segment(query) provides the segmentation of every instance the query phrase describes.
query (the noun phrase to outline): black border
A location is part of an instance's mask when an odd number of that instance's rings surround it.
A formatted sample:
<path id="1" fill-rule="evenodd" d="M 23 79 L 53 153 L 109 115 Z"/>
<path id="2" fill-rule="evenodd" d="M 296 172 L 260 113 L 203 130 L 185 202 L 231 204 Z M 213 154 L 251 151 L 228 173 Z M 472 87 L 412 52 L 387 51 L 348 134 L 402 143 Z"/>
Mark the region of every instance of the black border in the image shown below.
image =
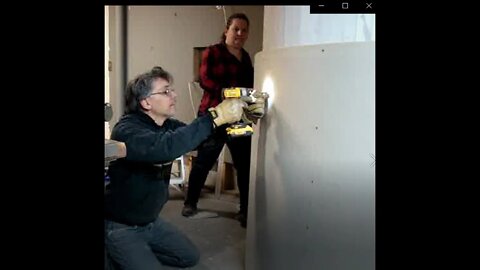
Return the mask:
<path id="1" fill-rule="evenodd" d="M 11 251 L 18 251 L 17 264 L 31 264 L 34 268 L 43 267 L 50 269 L 103 269 L 103 216 L 104 124 L 101 120 L 104 96 L 104 3 L 85 5 L 79 4 L 71 6 L 65 5 L 27 4 L 21 9 L 11 9 L 11 13 L 18 12 L 19 21 L 10 22 L 9 26 L 17 25 L 3 40 L 15 46 L 16 52 L 7 51 L 17 64 L 8 67 L 18 78 L 10 76 L 8 80 L 14 83 L 15 87 L 8 87 L 14 95 L 7 100 L 12 106 L 7 116 L 20 124 L 8 128 L 20 141 L 16 144 L 7 142 L 8 147 L 15 147 L 15 153 L 10 157 L 17 168 L 9 181 L 18 187 L 3 190 L 9 198 L 7 206 L 14 214 L 2 220 L 12 229 L 19 229 L 16 233 L 6 233 L 13 238 Z"/>

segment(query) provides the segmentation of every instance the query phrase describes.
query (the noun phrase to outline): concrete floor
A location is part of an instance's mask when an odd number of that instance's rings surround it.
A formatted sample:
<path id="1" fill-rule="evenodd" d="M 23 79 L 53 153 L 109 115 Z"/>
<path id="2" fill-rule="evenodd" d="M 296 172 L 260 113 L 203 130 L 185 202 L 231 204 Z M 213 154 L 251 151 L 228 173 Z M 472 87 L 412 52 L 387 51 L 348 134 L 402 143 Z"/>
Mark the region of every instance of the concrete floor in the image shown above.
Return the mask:
<path id="1" fill-rule="evenodd" d="M 182 193 L 170 187 L 170 199 L 166 204 L 162 210 L 160 216 L 177 227 L 187 235 L 196 245 L 200 251 L 200 261 L 196 266 L 189 268 L 183 268 L 165 267 L 165 269 L 184 269 L 207 270 L 241 270 L 245 269 L 245 245 L 246 229 L 241 227 L 239 222 L 233 218 L 238 211 L 238 197 L 226 194 L 222 195 L 220 200 L 214 199 L 213 194 L 204 192 L 198 204 L 198 209 L 217 213 L 219 216 L 214 218 L 194 219 L 183 217 L 181 213 L 184 198 Z"/>

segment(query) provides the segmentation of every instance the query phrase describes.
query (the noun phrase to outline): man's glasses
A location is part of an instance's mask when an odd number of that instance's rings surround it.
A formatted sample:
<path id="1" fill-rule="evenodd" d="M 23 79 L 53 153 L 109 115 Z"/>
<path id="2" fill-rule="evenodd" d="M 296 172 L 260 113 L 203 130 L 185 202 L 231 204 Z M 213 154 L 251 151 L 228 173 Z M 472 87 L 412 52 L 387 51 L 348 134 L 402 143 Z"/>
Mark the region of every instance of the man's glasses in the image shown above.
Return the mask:
<path id="1" fill-rule="evenodd" d="M 172 96 L 175 91 L 175 89 L 173 88 L 166 88 L 166 90 L 164 91 L 159 92 L 155 92 L 148 95 L 150 96 L 154 95 L 159 94 L 166 96 L 172 97 Z"/>

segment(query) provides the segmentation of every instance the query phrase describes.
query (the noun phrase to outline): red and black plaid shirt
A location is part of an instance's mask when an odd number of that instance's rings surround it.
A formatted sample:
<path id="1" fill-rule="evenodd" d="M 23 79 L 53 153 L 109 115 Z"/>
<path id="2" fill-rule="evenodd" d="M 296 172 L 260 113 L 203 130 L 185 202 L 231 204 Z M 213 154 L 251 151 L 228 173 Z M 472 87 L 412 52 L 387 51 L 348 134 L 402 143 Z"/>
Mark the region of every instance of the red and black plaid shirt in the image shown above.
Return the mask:
<path id="1" fill-rule="evenodd" d="M 202 54 L 202 60 L 200 68 L 200 85 L 204 90 L 203 96 L 199 108 L 199 115 L 204 114 L 208 108 L 217 106 L 222 100 L 221 93 L 223 88 L 234 87 L 242 87 L 253 88 L 253 76 L 254 78 L 253 68 L 249 54 L 242 48 L 242 60 L 241 62 L 233 55 L 229 51 L 224 43 L 220 43 L 208 47 Z"/>

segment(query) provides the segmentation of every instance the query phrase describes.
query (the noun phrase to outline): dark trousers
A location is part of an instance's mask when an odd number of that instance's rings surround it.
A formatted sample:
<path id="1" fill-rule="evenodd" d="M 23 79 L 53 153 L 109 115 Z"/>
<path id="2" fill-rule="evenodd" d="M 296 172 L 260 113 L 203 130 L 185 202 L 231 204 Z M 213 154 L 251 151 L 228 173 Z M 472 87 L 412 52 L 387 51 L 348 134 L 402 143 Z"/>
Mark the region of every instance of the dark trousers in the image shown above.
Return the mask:
<path id="1" fill-rule="evenodd" d="M 130 270 L 146 270 L 163 269 L 162 264 L 167 265 L 181 267 L 189 267 L 198 263 L 199 257 L 199 252 L 192 242 L 182 233 L 172 225 L 159 218 L 157 220 L 144 226 L 130 226 L 107 220 L 105 220 L 105 246 L 106 252 L 105 257 L 110 265 L 114 265 L 115 269 Z"/>
<path id="2" fill-rule="evenodd" d="M 185 201 L 185 205 L 197 206 L 201 190 L 204 185 L 208 175 L 219 155 L 225 143 L 229 149 L 232 157 L 233 163 L 237 173 L 237 184 L 240 195 L 240 212 L 247 213 L 248 209 L 249 178 L 250 168 L 251 136 L 228 138 L 224 127 L 219 127 L 210 137 L 199 146 L 197 157 L 193 163 L 189 178 L 187 197 Z"/>

